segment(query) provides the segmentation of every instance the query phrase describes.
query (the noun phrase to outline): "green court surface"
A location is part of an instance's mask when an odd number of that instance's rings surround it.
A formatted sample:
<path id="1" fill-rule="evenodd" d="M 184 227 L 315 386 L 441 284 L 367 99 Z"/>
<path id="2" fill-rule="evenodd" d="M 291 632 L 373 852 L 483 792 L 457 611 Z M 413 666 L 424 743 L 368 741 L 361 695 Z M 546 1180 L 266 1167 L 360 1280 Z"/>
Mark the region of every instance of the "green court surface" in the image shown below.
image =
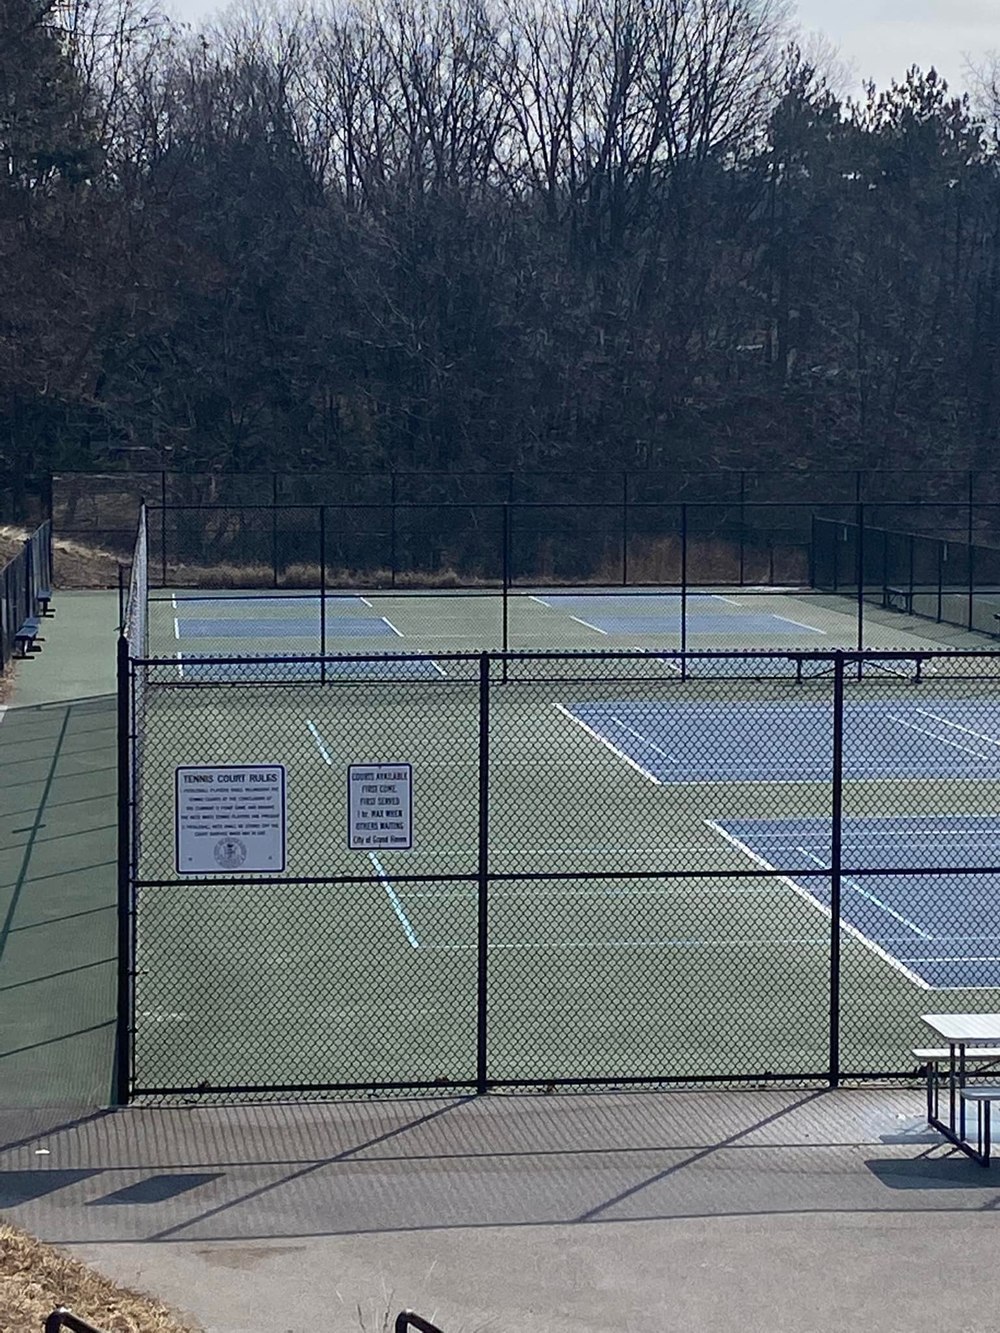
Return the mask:
<path id="1" fill-rule="evenodd" d="M 152 650 L 162 664 L 142 669 L 134 1066 L 137 1091 L 340 1084 L 474 1083 L 476 1075 L 481 719 L 478 662 L 370 663 L 283 679 L 278 663 L 213 664 L 211 655 L 298 650 L 297 634 L 279 649 L 266 620 L 301 628 L 288 606 L 213 600 L 207 609 L 181 599 L 153 604 Z M 829 820 L 832 687 L 829 675 L 799 683 L 728 676 L 681 682 L 658 661 L 491 662 L 488 734 L 487 1064 L 490 1080 L 541 1083 L 563 1079 L 822 1077 L 830 1062 L 830 921 L 821 904 L 786 876 L 737 877 L 761 866 L 719 828 L 722 821 Z M 174 871 L 173 783 L 176 765 L 285 764 L 288 793 L 288 865 L 281 882 L 186 878 Z M 841 928 L 840 1064 L 844 1076 L 912 1070 L 910 1047 L 923 1037 L 918 1016 L 941 1001 L 859 930 Z M 429 652 L 485 642 L 480 598 L 370 597 L 370 607 L 337 607 L 351 621 L 350 652 Z M 853 818 L 997 814 L 997 774 L 935 771 L 930 744 L 926 773 L 886 771 L 846 782 L 844 809 Z M 379 762 L 413 765 L 414 850 L 351 852 L 347 845 L 347 765 Z M 709 775 L 655 781 L 624 739 L 617 745 L 580 719 L 581 707 L 676 710 L 680 755 L 701 755 Z M 649 641 L 630 597 L 628 606 L 597 611 L 630 622 L 595 646 L 593 629 L 531 598 L 510 606 L 522 647 L 618 647 L 621 637 Z M 961 728 L 962 709 L 997 693 L 996 669 L 965 661 L 935 678 Z M 852 687 L 871 706 L 891 713 L 924 689 L 904 673 L 871 677 Z M 820 767 L 772 774 L 764 759 L 783 727 L 788 745 L 820 756 Z M 927 648 L 914 619 L 888 616 L 885 647 Z M 761 718 L 759 775 L 752 734 L 735 755 L 726 720 L 748 713 Z M 947 1007 L 997 1005 L 1000 991 L 951 989 Z M 187 636 L 173 616 L 208 622 Z M 388 632 L 368 627 L 380 615 L 392 622 Z"/>
<path id="2" fill-rule="evenodd" d="M 10 709 L 0 726 L 0 1093 L 3 1105 L 106 1104 L 111 1097 L 115 974 L 115 712 L 113 698 Z"/>

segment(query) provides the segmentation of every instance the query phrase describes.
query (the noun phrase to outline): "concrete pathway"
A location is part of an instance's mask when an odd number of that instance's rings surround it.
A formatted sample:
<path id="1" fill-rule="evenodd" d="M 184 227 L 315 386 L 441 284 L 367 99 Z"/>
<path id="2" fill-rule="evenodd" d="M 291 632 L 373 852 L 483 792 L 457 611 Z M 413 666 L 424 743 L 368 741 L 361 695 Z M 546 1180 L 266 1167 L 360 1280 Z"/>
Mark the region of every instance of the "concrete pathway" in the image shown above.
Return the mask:
<path id="1" fill-rule="evenodd" d="M 220 1333 L 380 1330 L 399 1309 L 411 1306 L 452 1332 L 476 1329 L 566 1333 L 570 1330 L 834 1330 L 852 1326 L 914 1333 L 991 1328 L 1000 1176 L 944 1151 L 921 1124 L 919 1092 L 878 1090 L 830 1092 L 749 1090 L 381 1102 L 310 1106 L 138 1108 L 62 1123 L 46 1112 L 0 1114 L 0 1205 L 19 1223 L 78 1254 L 120 1280 L 153 1291 Z"/>

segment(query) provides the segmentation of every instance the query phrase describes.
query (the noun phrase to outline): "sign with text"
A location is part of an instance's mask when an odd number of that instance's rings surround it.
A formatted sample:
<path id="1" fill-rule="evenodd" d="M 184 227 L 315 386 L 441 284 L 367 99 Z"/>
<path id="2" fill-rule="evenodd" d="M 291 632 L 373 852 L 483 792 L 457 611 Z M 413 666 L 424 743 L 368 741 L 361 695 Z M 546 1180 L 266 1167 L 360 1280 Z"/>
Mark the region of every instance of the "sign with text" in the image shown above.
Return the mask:
<path id="1" fill-rule="evenodd" d="M 178 873 L 223 875 L 257 873 L 279 873 L 285 870 L 286 811 L 286 782 L 283 764 L 227 766 L 186 766 L 175 769 L 175 826 L 176 868 Z"/>
<path id="2" fill-rule="evenodd" d="M 348 771 L 349 811 L 349 849 L 354 850 L 412 850 L 412 765 L 396 763 L 390 764 L 350 765 Z"/>

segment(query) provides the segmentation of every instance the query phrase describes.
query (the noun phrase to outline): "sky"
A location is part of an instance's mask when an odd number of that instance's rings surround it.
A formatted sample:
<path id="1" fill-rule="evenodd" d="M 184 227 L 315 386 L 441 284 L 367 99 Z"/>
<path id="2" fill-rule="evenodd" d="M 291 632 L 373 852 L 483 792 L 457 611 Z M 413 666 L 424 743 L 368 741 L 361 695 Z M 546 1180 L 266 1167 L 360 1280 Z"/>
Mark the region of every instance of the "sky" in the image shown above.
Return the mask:
<path id="1" fill-rule="evenodd" d="M 847 73 L 836 89 L 840 93 L 856 92 L 863 82 L 873 78 L 879 87 L 887 87 L 893 78 L 901 81 L 910 65 L 916 64 L 926 71 L 933 65 L 956 93 L 968 87 L 963 71 L 967 58 L 979 64 L 988 51 L 1000 52 L 1000 0 L 796 0 L 797 20 L 803 37 L 819 32 L 835 47 Z M 217 0 L 167 0 L 166 9 L 180 19 L 195 24 L 214 15 L 221 6 Z"/>
<path id="2" fill-rule="evenodd" d="M 843 91 L 853 91 L 857 84 L 870 78 L 880 87 L 887 87 L 893 78 L 901 80 L 910 66 L 916 64 L 926 71 L 933 65 L 956 93 L 968 87 L 963 71 L 967 57 L 975 64 L 981 63 L 988 51 L 1000 52 L 1000 0 L 798 0 L 798 21 L 804 34 L 820 31 L 839 51 L 839 58 L 853 68 Z"/>

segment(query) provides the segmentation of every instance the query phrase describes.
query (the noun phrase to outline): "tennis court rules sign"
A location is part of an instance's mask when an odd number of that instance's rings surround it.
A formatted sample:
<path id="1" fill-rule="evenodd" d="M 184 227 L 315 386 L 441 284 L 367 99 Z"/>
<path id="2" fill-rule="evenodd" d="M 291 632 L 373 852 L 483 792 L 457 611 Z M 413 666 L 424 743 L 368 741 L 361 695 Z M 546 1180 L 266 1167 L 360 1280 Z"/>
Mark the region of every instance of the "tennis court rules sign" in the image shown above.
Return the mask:
<path id="1" fill-rule="evenodd" d="M 349 765 L 348 774 L 349 806 L 349 850 L 412 850 L 412 765 L 397 763 L 393 764 Z"/>
<path id="2" fill-rule="evenodd" d="M 243 766 L 186 766 L 175 769 L 175 840 L 177 873 L 219 875 L 284 872 L 285 865 L 286 817 L 286 784 L 283 764 Z"/>

